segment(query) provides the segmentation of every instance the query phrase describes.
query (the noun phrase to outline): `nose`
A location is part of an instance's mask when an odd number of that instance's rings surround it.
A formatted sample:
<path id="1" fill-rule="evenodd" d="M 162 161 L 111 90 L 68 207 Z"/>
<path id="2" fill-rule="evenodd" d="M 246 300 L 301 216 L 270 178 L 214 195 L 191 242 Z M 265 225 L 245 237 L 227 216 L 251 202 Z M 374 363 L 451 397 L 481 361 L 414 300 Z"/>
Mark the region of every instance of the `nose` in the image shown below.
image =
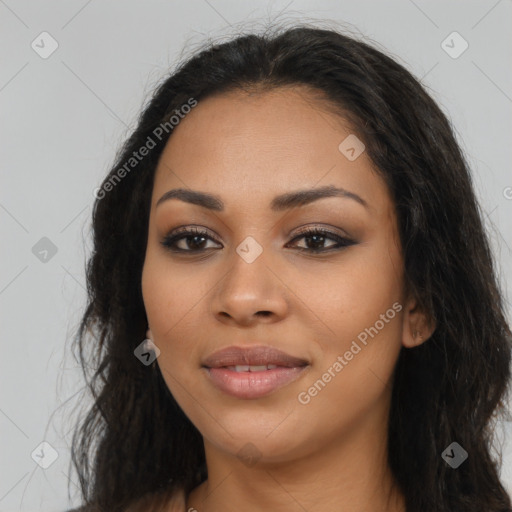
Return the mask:
<path id="1" fill-rule="evenodd" d="M 268 323 L 277 322 L 286 316 L 288 309 L 287 287 L 280 278 L 278 269 L 272 267 L 265 255 L 265 251 L 255 260 L 249 263 L 233 251 L 230 269 L 220 281 L 212 295 L 211 309 L 213 313 L 220 322 L 248 326 L 259 322 Z"/>

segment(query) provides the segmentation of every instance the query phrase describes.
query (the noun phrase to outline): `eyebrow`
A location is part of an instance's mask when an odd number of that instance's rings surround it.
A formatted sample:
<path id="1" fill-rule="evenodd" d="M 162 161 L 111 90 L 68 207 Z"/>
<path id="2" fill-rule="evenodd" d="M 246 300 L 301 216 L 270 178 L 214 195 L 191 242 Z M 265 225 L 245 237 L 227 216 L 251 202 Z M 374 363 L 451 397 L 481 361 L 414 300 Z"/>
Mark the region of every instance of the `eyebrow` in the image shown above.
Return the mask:
<path id="1" fill-rule="evenodd" d="M 358 195 L 342 188 L 335 187 L 331 185 L 313 189 L 300 190 L 283 194 L 275 197 L 271 202 L 270 209 L 275 212 L 279 212 L 308 204 L 320 199 L 334 197 L 338 197 L 352 199 L 366 208 L 369 208 L 367 202 Z M 156 207 L 165 201 L 175 199 L 200 206 L 215 211 L 224 211 L 224 203 L 220 197 L 206 193 L 188 189 L 179 188 L 170 190 L 163 194 L 157 202 Z"/>

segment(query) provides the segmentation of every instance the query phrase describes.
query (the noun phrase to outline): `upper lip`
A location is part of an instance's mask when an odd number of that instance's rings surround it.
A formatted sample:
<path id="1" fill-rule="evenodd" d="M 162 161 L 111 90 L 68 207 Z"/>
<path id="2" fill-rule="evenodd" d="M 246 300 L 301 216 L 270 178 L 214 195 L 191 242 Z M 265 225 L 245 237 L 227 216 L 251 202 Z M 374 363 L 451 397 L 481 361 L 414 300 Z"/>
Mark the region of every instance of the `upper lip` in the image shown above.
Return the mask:
<path id="1" fill-rule="evenodd" d="M 271 364 L 279 366 L 292 367 L 306 366 L 308 363 L 306 360 L 292 356 L 282 351 L 269 346 L 255 346 L 247 347 L 231 346 L 214 352 L 203 361 L 203 366 L 210 368 L 217 368 L 229 366 L 244 365 L 254 366 Z"/>

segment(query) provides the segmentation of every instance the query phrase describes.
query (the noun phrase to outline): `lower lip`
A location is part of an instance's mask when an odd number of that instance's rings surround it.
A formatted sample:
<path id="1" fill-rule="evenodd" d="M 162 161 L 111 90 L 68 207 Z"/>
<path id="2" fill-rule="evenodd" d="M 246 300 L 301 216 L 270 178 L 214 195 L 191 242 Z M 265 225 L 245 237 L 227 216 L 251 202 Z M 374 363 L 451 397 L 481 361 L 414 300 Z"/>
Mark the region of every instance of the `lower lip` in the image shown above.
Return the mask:
<path id="1" fill-rule="evenodd" d="M 280 367 L 268 370 L 252 372 L 237 372 L 224 367 L 222 368 L 205 368 L 213 384 L 219 389 L 225 393 L 234 397 L 244 399 L 256 399 L 267 395 L 287 385 L 296 380 L 308 366 L 301 367 Z"/>

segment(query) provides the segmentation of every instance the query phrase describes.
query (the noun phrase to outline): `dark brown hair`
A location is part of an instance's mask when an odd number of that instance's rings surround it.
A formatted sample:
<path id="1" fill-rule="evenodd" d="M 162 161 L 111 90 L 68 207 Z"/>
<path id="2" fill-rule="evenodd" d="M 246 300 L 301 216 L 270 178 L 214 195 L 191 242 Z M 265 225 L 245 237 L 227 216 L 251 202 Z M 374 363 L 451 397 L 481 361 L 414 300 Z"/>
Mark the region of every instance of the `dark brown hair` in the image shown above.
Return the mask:
<path id="1" fill-rule="evenodd" d="M 324 95 L 333 110 L 342 113 L 365 144 L 367 153 L 388 186 L 395 203 L 404 260 L 406 282 L 437 327 L 431 339 L 414 349 L 402 349 L 395 370 L 389 428 L 389 465 L 405 497 L 408 512 L 511 512 L 511 502 L 499 479 L 498 466 L 491 454 L 494 423 L 507 395 L 510 373 L 511 339 L 487 238 L 467 165 L 448 120 L 418 80 L 400 64 L 371 45 L 337 32 L 303 25 L 263 35 L 248 34 L 202 49 L 175 70 L 157 89 L 141 115 L 137 126 L 126 142 L 104 184 L 108 182 L 164 121 L 192 98 L 199 102 L 210 95 L 240 89 L 269 90 L 274 88 L 303 85 Z M 175 401 L 159 371 L 144 365 L 132 354 L 143 339 L 148 325 L 141 293 L 141 275 L 145 254 L 153 179 L 159 158 L 171 131 L 110 190 L 96 200 L 93 215 L 94 249 L 87 266 L 88 303 L 77 336 L 81 365 L 95 368 L 94 376 L 87 378 L 95 403 L 73 436 L 72 460 L 79 475 L 84 503 L 92 510 L 119 512 L 138 502 L 147 511 L 152 498 L 183 487 L 187 493 L 207 477 L 202 437 Z M 469 453 L 468 460 L 453 470 L 440 455 L 455 440 Z M 87 339 L 92 348 L 87 355 Z"/>

